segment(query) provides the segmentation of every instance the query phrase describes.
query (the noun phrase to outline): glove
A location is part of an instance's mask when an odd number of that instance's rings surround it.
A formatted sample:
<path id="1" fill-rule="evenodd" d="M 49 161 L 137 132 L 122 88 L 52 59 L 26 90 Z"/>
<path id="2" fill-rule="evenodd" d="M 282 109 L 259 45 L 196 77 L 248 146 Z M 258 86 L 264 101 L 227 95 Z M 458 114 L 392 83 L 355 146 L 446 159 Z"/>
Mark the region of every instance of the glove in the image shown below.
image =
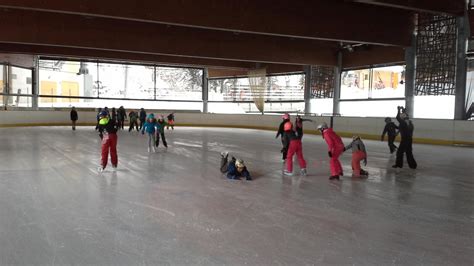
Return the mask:
<path id="1" fill-rule="evenodd" d="M 368 165 L 367 164 L 367 159 L 364 159 L 364 166 Z"/>
<path id="2" fill-rule="evenodd" d="M 332 158 L 332 154 L 331 151 L 328 151 L 328 155 L 331 159 Z"/>

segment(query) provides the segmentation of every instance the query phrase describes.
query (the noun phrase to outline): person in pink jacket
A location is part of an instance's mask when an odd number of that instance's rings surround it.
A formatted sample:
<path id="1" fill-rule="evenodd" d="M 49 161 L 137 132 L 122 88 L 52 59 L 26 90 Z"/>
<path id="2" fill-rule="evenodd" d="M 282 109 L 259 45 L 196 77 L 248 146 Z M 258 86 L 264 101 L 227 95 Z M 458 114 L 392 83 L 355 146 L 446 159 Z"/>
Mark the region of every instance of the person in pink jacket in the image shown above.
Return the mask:
<path id="1" fill-rule="evenodd" d="M 335 179 L 339 179 L 339 176 L 344 174 L 343 173 L 342 167 L 338 157 L 343 153 L 344 149 L 344 145 L 340 137 L 334 132 L 332 128 L 328 128 L 327 123 L 323 123 L 318 126 L 323 138 L 326 142 L 328 146 L 328 155 L 330 158 L 330 166 L 331 176 L 328 178 L 331 180 Z"/>

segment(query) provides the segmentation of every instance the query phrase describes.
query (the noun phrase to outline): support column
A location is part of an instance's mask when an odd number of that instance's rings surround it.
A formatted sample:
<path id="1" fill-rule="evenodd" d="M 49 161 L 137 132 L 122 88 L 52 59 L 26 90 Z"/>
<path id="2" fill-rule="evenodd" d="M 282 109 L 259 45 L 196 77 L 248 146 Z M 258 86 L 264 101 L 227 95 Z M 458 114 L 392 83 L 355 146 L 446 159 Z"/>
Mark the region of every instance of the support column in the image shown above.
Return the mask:
<path id="1" fill-rule="evenodd" d="M 206 68 L 203 69 L 202 84 L 202 95 L 203 109 L 203 113 L 208 113 L 208 69 Z"/>
<path id="2" fill-rule="evenodd" d="M 305 80 L 304 95 L 304 99 L 305 105 L 304 112 L 306 115 L 310 113 L 311 111 L 311 86 L 312 76 L 311 67 L 312 66 L 308 65 L 304 67 Z"/>
<path id="3" fill-rule="evenodd" d="M 340 112 L 340 105 L 339 107 L 340 101 L 341 82 L 342 62 L 342 53 L 340 50 L 337 55 L 337 66 L 335 67 L 334 84 L 333 106 L 333 115 L 335 114 L 339 114 Z"/>
<path id="4" fill-rule="evenodd" d="M 466 16 L 462 17 L 459 17 L 456 19 L 457 29 L 456 70 L 455 97 L 455 101 L 454 120 L 462 120 L 466 119 L 466 108 L 465 104 L 466 98 L 466 90 L 467 68 L 467 47 L 468 29 Z"/>
<path id="5" fill-rule="evenodd" d="M 8 94 L 9 92 L 8 75 L 8 67 L 7 65 L 3 65 L 3 85 L 3 92 L 4 94 Z M 7 110 L 8 100 L 8 96 L 4 95 L 3 96 L 3 105 L 4 110 Z"/>
<path id="6" fill-rule="evenodd" d="M 405 60 L 406 64 L 405 75 L 405 107 L 410 118 L 413 118 L 414 114 L 414 93 L 415 89 L 416 61 L 416 35 L 412 34 L 412 42 L 411 47 L 407 47 L 405 50 Z M 396 112 L 394 109 L 394 115 Z"/>
<path id="7" fill-rule="evenodd" d="M 33 60 L 34 60 L 33 64 L 34 66 L 32 72 L 32 95 L 33 93 L 32 100 L 32 109 L 34 110 L 38 110 L 38 105 L 39 85 L 39 57 L 37 56 L 35 56 Z"/>

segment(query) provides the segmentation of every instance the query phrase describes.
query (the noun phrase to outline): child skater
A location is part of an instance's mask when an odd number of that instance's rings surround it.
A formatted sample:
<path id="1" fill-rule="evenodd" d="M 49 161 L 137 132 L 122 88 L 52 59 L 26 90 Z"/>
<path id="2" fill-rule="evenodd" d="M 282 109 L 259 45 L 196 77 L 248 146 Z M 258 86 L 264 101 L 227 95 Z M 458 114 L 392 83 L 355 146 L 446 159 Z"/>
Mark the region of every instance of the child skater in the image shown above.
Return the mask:
<path id="1" fill-rule="evenodd" d="M 368 176 L 368 172 L 360 168 L 360 161 L 364 160 L 364 166 L 368 165 L 367 164 L 367 155 L 366 151 L 365 146 L 360 137 L 355 135 L 352 142 L 344 148 L 344 152 L 345 151 L 349 149 L 352 149 L 352 162 L 353 176 L 355 177 L 359 177 L 362 175 Z"/>
<path id="2" fill-rule="evenodd" d="M 164 117 L 161 114 L 157 122 L 158 126 L 158 130 L 156 136 L 157 136 L 156 141 L 156 147 L 160 146 L 159 145 L 160 139 L 160 135 L 161 137 L 163 144 L 166 148 L 168 148 L 164 132 L 164 129 L 167 124 L 165 121 Z"/>
<path id="3" fill-rule="evenodd" d="M 226 175 L 228 179 L 234 179 L 238 180 L 241 178 L 245 178 L 249 181 L 252 180 L 251 176 L 244 163 L 243 160 L 232 157 L 231 161 L 229 163 L 228 160 L 228 152 L 222 152 L 221 155 L 221 159 L 220 170 L 222 173 L 226 173 Z"/>
<path id="4" fill-rule="evenodd" d="M 295 129 L 297 134 L 300 139 L 302 139 L 303 135 L 303 122 L 308 121 L 312 122 L 312 120 L 310 119 L 305 119 L 303 118 L 299 115 L 297 115 L 295 121 Z"/>
<path id="5" fill-rule="evenodd" d="M 306 162 L 303 156 L 302 144 L 301 139 L 302 136 L 297 135 L 293 128 L 292 123 L 288 121 L 284 126 L 284 133 L 285 143 L 289 143 L 286 164 L 286 169 L 284 170 L 284 174 L 289 176 L 293 176 L 293 155 L 296 153 L 298 160 L 299 165 L 301 169 L 301 175 L 307 175 L 306 168 Z"/>
<path id="6" fill-rule="evenodd" d="M 277 137 L 281 136 L 282 147 L 281 151 L 282 155 L 282 161 L 285 162 L 287 155 L 287 151 L 289 143 L 285 143 L 284 132 L 284 125 L 288 122 L 290 121 L 290 116 L 288 113 L 284 113 L 282 117 L 282 121 L 279 126 L 276 137 L 274 138 L 279 138 Z"/>
<path id="7" fill-rule="evenodd" d="M 398 146 L 394 145 L 394 141 L 398 133 L 397 130 L 399 129 L 398 126 L 396 126 L 394 122 L 392 122 L 390 117 L 386 117 L 385 120 L 386 125 L 385 126 L 383 132 L 381 136 L 381 140 L 383 143 L 385 134 L 387 133 L 388 139 L 388 144 L 390 151 L 390 153 L 394 153 L 396 151 L 397 147 Z"/>
<path id="8" fill-rule="evenodd" d="M 167 130 L 169 130 L 170 126 L 173 131 L 174 129 L 174 125 L 175 117 L 174 113 L 170 113 L 167 117 L 168 121 Z"/>
<path id="9" fill-rule="evenodd" d="M 117 151 L 116 146 L 117 148 L 117 135 L 116 133 L 118 129 L 115 121 L 111 119 L 106 111 L 101 111 L 99 119 L 98 128 L 100 135 L 102 135 L 101 150 L 101 164 L 98 169 L 99 172 L 103 172 L 105 170 L 108 160 L 108 155 L 110 150 L 112 166 L 113 170 L 117 168 L 118 160 Z"/>
<path id="10" fill-rule="evenodd" d="M 156 140 L 156 130 L 159 126 L 157 123 L 155 117 L 154 119 L 154 114 L 150 113 L 147 117 L 146 121 L 143 126 L 141 131 L 142 135 L 146 132 L 148 136 L 148 152 L 152 152 L 150 151 L 156 152 L 155 145 L 154 147 Z"/>
<path id="11" fill-rule="evenodd" d="M 340 137 L 334 132 L 332 128 L 328 128 L 327 123 L 323 123 L 318 126 L 318 130 L 322 133 L 322 136 L 325 140 L 328 146 L 328 155 L 330 158 L 330 167 L 331 175 L 329 178 L 330 180 L 337 179 L 339 180 L 339 176 L 343 174 L 342 166 L 338 158 L 342 153 L 344 149 L 344 145 Z"/>

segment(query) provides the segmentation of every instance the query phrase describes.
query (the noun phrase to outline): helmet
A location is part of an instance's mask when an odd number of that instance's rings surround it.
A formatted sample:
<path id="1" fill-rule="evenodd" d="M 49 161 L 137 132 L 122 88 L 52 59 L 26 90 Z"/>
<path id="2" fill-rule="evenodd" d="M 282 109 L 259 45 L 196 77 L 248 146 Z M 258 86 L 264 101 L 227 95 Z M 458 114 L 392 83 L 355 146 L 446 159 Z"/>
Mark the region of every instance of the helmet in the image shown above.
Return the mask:
<path id="1" fill-rule="evenodd" d="M 289 119 L 290 117 L 291 116 L 287 113 L 286 113 L 282 115 L 282 119 L 285 120 Z"/>
<path id="2" fill-rule="evenodd" d="M 360 136 L 356 135 L 355 135 L 351 138 L 354 140 L 360 139 Z"/>
<path id="3" fill-rule="evenodd" d="M 107 116 L 108 115 L 107 111 L 104 110 L 100 112 L 99 116 Z"/>
<path id="4" fill-rule="evenodd" d="M 154 118 L 154 114 L 153 113 L 149 113 L 151 114 L 148 114 L 147 119 L 153 119 Z"/>
<path id="5" fill-rule="evenodd" d="M 390 117 L 386 117 L 385 120 L 386 123 L 391 122 L 391 118 Z"/>
<path id="6" fill-rule="evenodd" d="M 291 122 L 289 122 L 289 121 L 285 123 L 284 126 L 284 131 L 288 131 L 292 130 L 293 126 Z"/>
<path id="7" fill-rule="evenodd" d="M 322 123 L 319 125 L 318 125 L 317 129 L 321 131 L 328 128 L 328 127 L 327 123 L 324 122 Z"/>
<path id="8" fill-rule="evenodd" d="M 244 162 L 243 160 L 239 159 L 237 159 L 235 163 L 235 165 L 237 168 L 241 168 L 245 167 Z"/>

